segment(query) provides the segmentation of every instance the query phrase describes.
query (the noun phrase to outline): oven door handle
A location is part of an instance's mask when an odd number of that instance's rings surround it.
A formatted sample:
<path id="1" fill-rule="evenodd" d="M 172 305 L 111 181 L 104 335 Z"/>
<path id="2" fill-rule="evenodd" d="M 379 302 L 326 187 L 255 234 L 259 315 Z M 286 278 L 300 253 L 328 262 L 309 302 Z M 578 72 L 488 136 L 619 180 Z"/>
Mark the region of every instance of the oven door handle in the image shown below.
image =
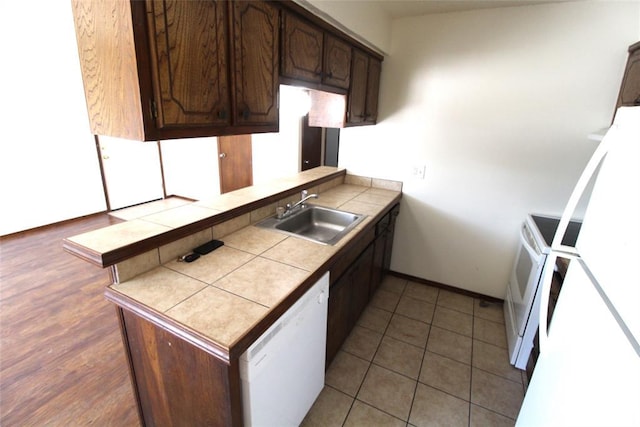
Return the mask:
<path id="1" fill-rule="evenodd" d="M 521 228 L 520 237 L 522 245 L 532 258 L 538 263 L 542 254 L 533 247 L 530 243 L 526 235 L 526 225 L 523 224 Z"/>

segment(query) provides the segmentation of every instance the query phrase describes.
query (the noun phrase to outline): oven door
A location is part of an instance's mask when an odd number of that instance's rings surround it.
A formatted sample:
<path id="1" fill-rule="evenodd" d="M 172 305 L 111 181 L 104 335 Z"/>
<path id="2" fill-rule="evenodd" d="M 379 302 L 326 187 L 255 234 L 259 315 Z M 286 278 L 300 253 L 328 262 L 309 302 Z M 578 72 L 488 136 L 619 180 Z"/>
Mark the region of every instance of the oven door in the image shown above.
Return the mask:
<path id="1" fill-rule="evenodd" d="M 510 360 L 513 365 L 515 363 L 527 323 L 530 319 L 530 315 L 535 318 L 531 319 L 537 324 L 537 313 L 532 313 L 532 308 L 542 270 L 546 256 L 537 245 L 528 227 L 525 222 L 521 229 L 519 246 L 515 263 L 511 275 L 505 301 L 505 317 Z"/>

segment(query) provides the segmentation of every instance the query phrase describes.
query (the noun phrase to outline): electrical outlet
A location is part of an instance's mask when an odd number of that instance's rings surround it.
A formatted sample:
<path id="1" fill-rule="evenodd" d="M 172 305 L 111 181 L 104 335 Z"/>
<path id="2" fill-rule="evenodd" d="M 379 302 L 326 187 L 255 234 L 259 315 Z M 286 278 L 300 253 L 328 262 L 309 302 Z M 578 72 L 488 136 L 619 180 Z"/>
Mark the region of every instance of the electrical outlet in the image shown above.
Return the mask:
<path id="1" fill-rule="evenodd" d="M 420 179 L 425 179 L 426 165 L 413 165 L 411 171 L 412 171 L 411 175 L 415 178 Z"/>

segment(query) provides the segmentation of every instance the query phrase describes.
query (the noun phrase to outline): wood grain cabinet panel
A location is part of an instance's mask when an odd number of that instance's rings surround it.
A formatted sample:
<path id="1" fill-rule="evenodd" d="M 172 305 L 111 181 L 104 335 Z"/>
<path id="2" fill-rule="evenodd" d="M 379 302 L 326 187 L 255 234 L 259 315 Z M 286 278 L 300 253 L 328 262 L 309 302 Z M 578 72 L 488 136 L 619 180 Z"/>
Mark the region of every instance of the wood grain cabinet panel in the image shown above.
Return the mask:
<path id="1" fill-rule="evenodd" d="M 242 406 L 239 384 L 239 368 L 237 364 L 233 365 L 226 364 L 210 354 L 186 342 L 167 331 L 126 310 L 118 308 L 121 319 L 122 330 L 130 366 L 133 383 L 138 400 L 143 425 L 152 426 L 175 426 L 179 425 L 200 426 L 242 426 Z"/>
<path id="2" fill-rule="evenodd" d="M 278 69 L 279 53 L 278 35 L 279 11 L 268 2 L 257 2 L 233 1 L 232 5 L 233 11 L 233 44 L 235 83 L 234 110 L 235 121 L 241 125 L 252 125 L 263 126 L 274 131 L 278 129 L 278 97 L 279 73 Z"/>
<path id="3" fill-rule="evenodd" d="M 344 89 L 348 89 L 350 84 L 352 47 L 347 43 L 335 37 L 325 33 L 323 65 L 323 83 L 332 86 Z"/>
<path id="4" fill-rule="evenodd" d="M 381 69 L 381 61 L 359 50 L 354 50 L 353 55 L 351 74 L 351 85 L 349 93 L 349 108 L 347 114 L 347 125 L 375 124 L 377 120 L 378 110 L 378 99 Z"/>
<path id="5" fill-rule="evenodd" d="M 283 16 L 282 47 L 283 45 L 282 60 L 282 75 L 293 79 L 316 83 L 320 83 L 322 79 L 323 53 L 323 31 L 307 21 L 302 19 L 291 13 L 284 11 Z"/>
<path id="6" fill-rule="evenodd" d="M 336 88 L 347 90 L 350 85 L 352 46 L 343 40 L 323 30 L 312 23 L 291 13 L 284 11 L 283 15 L 282 42 L 282 76 L 302 84 L 311 83 L 313 88 L 328 89 Z"/>
<path id="7" fill-rule="evenodd" d="M 236 2 L 201 0 L 130 0 L 72 0 L 81 67 L 92 133 L 137 140 L 153 140 L 278 131 L 278 113 L 279 9 L 270 2 Z"/>
<path id="8" fill-rule="evenodd" d="M 367 78 L 369 59 L 365 53 L 358 50 L 354 50 L 353 54 L 351 74 L 351 84 L 349 94 L 347 119 L 348 124 L 359 124 L 365 122 L 365 113 L 367 90 Z"/>
<path id="9" fill-rule="evenodd" d="M 230 94 L 228 74 L 228 53 L 227 4 L 220 2 L 169 0 L 154 0 L 148 2 L 150 39 L 156 98 L 158 127 L 190 125 L 203 125 L 230 124 Z"/>
<path id="10" fill-rule="evenodd" d="M 378 102 L 380 81 L 381 69 L 381 61 L 373 57 L 369 57 L 367 83 L 365 107 L 365 122 L 370 123 L 374 123 L 377 121 L 378 111 Z"/>
<path id="11" fill-rule="evenodd" d="M 629 54 L 616 106 L 616 111 L 619 106 L 636 106 L 640 105 L 640 42 L 637 42 L 629 47 Z"/>
<path id="12" fill-rule="evenodd" d="M 329 292 L 327 323 L 326 357 L 325 361 L 327 369 L 328 368 L 342 346 L 350 331 L 349 324 L 349 310 L 351 299 L 351 278 L 349 274 L 345 274 L 332 285 Z"/>

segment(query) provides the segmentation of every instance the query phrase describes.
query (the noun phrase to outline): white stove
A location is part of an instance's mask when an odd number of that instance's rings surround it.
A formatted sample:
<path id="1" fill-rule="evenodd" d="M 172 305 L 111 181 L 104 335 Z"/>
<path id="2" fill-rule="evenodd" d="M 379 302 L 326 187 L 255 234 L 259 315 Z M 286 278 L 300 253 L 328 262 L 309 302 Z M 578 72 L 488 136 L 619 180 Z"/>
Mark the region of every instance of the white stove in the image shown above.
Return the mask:
<path id="1" fill-rule="evenodd" d="M 551 244 L 560 221 L 559 217 L 529 214 L 522 226 L 520 236 L 520 244 L 505 297 L 504 312 L 510 361 L 516 368 L 525 369 L 532 348 L 535 335 L 539 325 L 540 281 L 543 276 L 546 257 L 550 250 Z M 574 247 L 581 225 L 580 221 L 571 221 L 562 242 L 566 247 Z"/>

